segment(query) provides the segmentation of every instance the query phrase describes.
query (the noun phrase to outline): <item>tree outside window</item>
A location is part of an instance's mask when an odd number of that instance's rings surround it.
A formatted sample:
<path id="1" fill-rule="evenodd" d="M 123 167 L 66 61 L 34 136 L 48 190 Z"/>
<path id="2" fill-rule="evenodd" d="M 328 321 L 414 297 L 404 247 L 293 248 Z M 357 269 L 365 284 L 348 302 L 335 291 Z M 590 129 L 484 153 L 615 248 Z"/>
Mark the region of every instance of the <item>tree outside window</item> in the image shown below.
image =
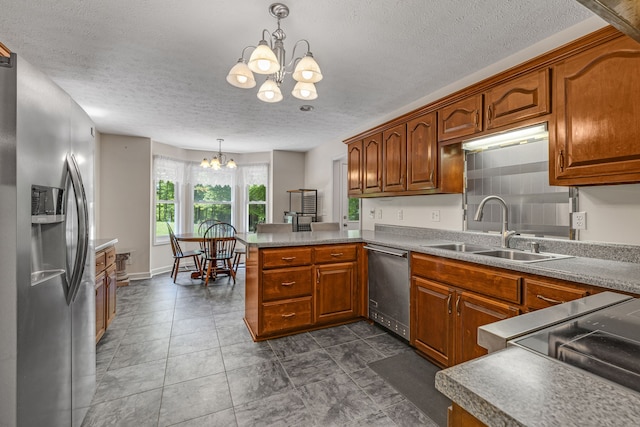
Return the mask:
<path id="1" fill-rule="evenodd" d="M 248 219 L 247 230 L 250 232 L 255 232 L 256 224 L 266 221 L 266 185 L 262 184 L 255 184 L 253 185 L 248 185 L 247 188 L 248 195 L 247 200 L 247 205 Z"/>
<path id="2" fill-rule="evenodd" d="M 196 184 L 194 187 L 194 229 L 195 231 L 201 222 L 209 219 L 213 219 L 218 221 L 232 224 L 232 189 L 230 185 L 210 185 Z"/>
<path id="3" fill-rule="evenodd" d="M 359 221 L 360 207 L 359 199 L 357 198 L 349 198 L 348 203 L 348 221 Z"/>
<path id="4" fill-rule="evenodd" d="M 176 230 L 176 213 L 177 211 L 176 206 L 177 204 L 175 190 L 175 183 L 170 181 L 160 180 L 156 182 L 155 225 L 155 237 L 161 239 L 168 238 L 169 234 L 166 224 L 169 223 L 174 230 Z"/>

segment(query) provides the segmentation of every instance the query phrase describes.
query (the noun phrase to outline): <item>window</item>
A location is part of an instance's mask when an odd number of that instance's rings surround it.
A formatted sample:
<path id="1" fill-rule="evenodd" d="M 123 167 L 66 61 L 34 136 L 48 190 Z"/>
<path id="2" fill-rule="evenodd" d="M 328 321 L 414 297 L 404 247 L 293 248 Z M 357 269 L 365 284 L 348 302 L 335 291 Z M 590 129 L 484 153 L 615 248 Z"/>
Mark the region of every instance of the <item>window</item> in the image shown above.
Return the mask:
<path id="1" fill-rule="evenodd" d="M 154 157 L 154 165 L 153 172 L 155 187 L 153 229 L 153 235 L 154 243 L 165 243 L 169 241 L 168 236 L 169 234 L 166 225 L 167 221 L 176 233 L 182 230 L 180 220 L 181 216 L 180 201 L 180 188 L 181 184 L 184 180 L 184 163 L 158 156 Z"/>
<path id="2" fill-rule="evenodd" d="M 267 221 L 267 199 L 268 177 L 269 170 L 267 164 L 255 164 L 253 165 L 245 165 L 238 168 L 239 172 L 238 176 L 239 186 L 242 190 L 242 195 L 244 208 L 242 214 L 243 219 L 242 224 L 241 231 L 251 232 L 255 232 L 256 223 Z"/>
<path id="3" fill-rule="evenodd" d="M 214 185 L 196 184 L 194 187 L 194 216 L 193 229 L 196 230 L 201 222 L 206 220 L 213 219 L 221 222 L 232 223 L 232 190 L 230 185 Z"/>
<path id="4" fill-rule="evenodd" d="M 177 229 L 176 224 L 177 211 L 176 206 L 177 204 L 175 194 L 175 183 L 170 181 L 160 180 L 156 182 L 155 222 L 155 232 L 156 240 L 163 240 L 168 238 L 169 234 L 166 224 L 169 223 L 174 230 Z"/>
<path id="5" fill-rule="evenodd" d="M 360 219 L 360 199 L 358 198 L 349 198 L 348 201 L 348 221 L 359 221 Z"/>
<path id="6" fill-rule="evenodd" d="M 247 210 L 248 214 L 247 219 L 247 230 L 250 232 L 255 232 L 257 223 L 264 222 L 266 221 L 266 185 L 262 184 L 253 184 L 247 186 Z"/>

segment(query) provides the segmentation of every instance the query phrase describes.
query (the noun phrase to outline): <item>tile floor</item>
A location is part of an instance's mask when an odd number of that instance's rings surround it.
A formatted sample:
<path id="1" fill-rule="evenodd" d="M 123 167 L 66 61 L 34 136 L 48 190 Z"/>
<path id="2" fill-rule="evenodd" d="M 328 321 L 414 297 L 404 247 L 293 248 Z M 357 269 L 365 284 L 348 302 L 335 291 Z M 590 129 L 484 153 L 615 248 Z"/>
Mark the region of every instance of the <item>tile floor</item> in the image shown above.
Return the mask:
<path id="1" fill-rule="evenodd" d="M 347 426 L 433 426 L 437 425 L 368 367 L 367 363 L 410 350 L 406 344 L 375 326 L 362 322 L 256 343 L 252 341 L 242 319 L 244 306 L 244 271 L 239 269 L 235 286 L 222 277 L 206 288 L 183 273 L 178 275 L 178 284 L 173 284 L 167 273 L 146 281 L 132 282 L 131 286 L 118 289 L 117 315 L 97 347 L 97 390 L 83 426 Z"/>

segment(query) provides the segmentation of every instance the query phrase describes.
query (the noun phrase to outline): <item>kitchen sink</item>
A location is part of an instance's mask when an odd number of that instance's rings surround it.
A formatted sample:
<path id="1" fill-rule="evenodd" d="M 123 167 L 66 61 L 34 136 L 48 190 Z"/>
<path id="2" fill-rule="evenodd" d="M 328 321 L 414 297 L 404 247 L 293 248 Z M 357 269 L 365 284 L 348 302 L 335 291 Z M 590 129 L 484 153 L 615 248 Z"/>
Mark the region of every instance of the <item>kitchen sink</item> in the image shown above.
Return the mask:
<path id="1" fill-rule="evenodd" d="M 475 252 L 475 254 L 519 262 L 525 263 L 528 262 L 538 262 L 542 261 L 567 258 L 572 258 L 568 255 L 545 253 L 526 252 L 512 249 L 496 249 L 492 250 Z"/>
<path id="2" fill-rule="evenodd" d="M 462 243 L 447 243 L 445 244 L 428 245 L 428 247 L 449 250 L 459 252 L 466 252 L 471 253 L 490 250 L 490 248 L 485 246 L 481 246 L 472 244 Z"/>

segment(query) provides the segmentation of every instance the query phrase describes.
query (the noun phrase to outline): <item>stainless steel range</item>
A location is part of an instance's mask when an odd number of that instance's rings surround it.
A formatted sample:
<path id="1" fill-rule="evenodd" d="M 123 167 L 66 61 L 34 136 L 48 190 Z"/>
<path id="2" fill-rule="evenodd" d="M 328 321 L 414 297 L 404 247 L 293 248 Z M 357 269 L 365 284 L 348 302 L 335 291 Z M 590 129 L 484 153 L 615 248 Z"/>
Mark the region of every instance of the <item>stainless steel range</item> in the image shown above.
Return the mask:
<path id="1" fill-rule="evenodd" d="M 640 392 L 640 299 L 633 299 L 543 330 L 513 341 L 515 345 L 521 346 L 587 371 L 634 390 Z"/>
<path id="2" fill-rule="evenodd" d="M 486 348 L 491 352 L 512 345 L 519 346 L 542 355 L 591 373 L 636 391 L 640 393 L 640 300 L 629 296 L 612 292 L 604 292 L 598 294 L 480 327 L 478 331 L 478 344 Z"/>

